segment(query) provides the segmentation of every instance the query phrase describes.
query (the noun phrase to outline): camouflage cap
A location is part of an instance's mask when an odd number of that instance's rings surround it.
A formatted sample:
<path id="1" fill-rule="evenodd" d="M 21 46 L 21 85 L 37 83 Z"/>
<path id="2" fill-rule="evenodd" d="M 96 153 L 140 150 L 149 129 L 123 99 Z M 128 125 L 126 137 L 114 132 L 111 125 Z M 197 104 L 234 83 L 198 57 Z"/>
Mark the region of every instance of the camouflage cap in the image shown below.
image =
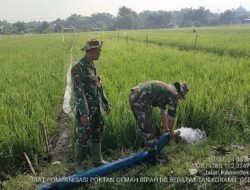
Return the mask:
<path id="1" fill-rule="evenodd" d="M 188 93 L 189 89 L 186 83 L 183 83 L 178 82 L 174 83 L 174 85 L 181 97 L 184 98 L 187 93 Z"/>
<path id="2" fill-rule="evenodd" d="M 91 39 L 90 41 L 86 41 L 86 42 L 85 46 L 80 49 L 83 51 L 85 51 L 96 48 L 101 48 L 103 43 L 102 41 L 99 41 L 95 39 Z"/>

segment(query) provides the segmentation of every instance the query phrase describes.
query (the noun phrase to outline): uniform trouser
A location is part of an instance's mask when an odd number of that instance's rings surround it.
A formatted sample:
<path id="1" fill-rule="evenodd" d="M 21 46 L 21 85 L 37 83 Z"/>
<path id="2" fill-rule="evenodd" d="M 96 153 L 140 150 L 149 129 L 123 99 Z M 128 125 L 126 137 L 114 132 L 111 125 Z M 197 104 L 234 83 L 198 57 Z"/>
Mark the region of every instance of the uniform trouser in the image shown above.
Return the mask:
<path id="1" fill-rule="evenodd" d="M 137 124 L 139 129 L 140 134 L 141 133 L 144 140 L 145 145 L 146 149 L 151 150 L 155 150 L 156 148 L 156 142 L 157 144 L 155 128 L 153 126 L 152 111 L 152 107 L 150 103 L 145 98 L 142 98 L 142 94 L 141 96 L 140 92 L 131 91 L 130 95 L 129 96 L 129 100 L 130 106 L 134 115 L 136 119 Z"/>
<path id="2" fill-rule="evenodd" d="M 76 131 L 77 137 L 76 144 L 76 148 L 83 148 L 88 147 L 88 142 L 99 143 L 101 140 L 104 124 L 103 118 L 99 108 L 99 111 L 89 116 L 89 125 L 87 126 L 83 126 L 81 123 L 79 114 L 77 114 L 76 119 Z"/>

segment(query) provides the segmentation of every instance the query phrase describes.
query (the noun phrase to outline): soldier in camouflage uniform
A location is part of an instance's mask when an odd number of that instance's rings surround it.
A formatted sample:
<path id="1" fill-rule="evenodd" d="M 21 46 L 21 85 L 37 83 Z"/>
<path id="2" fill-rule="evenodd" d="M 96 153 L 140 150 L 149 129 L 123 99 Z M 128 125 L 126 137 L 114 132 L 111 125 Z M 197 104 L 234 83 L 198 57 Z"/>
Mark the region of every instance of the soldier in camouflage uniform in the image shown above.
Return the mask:
<path id="1" fill-rule="evenodd" d="M 76 117 L 76 126 L 77 138 L 75 146 L 75 152 L 74 165 L 76 170 L 80 172 L 83 168 L 83 165 L 81 163 L 87 155 L 89 149 L 88 148 L 89 146 L 92 161 L 95 165 L 99 165 L 107 163 L 102 159 L 101 148 L 101 137 L 104 125 L 104 122 L 101 114 L 100 103 L 108 115 L 111 109 L 103 89 L 101 80 L 98 74 L 95 66 L 93 61 L 98 59 L 100 55 L 102 43 L 103 42 L 93 39 L 91 41 L 87 41 L 85 46 L 81 50 L 86 51 L 86 55 L 77 63 L 73 67 L 71 73 L 74 86 L 75 101 Z"/>
<path id="2" fill-rule="evenodd" d="M 149 153 L 149 162 L 155 165 L 156 161 L 156 138 L 155 129 L 152 122 L 152 107 L 158 107 L 161 109 L 161 113 L 162 125 L 166 132 L 170 134 L 171 139 L 174 139 L 174 132 L 173 130 L 176 113 L 177 104 L 179 99 L 183 99 L 187 93 L 188 89 L 187 85 L 177 82 L 172 85 L 156 80 L 157 81 L 150 81 L 138 84 L 138 85 L 131 89 L 131 92 L 129 96 L 129 100 L 130 106 L 134 115 L 136 119 L 139 130 L 142 135 L 144 139 L 145 145 Z"/>

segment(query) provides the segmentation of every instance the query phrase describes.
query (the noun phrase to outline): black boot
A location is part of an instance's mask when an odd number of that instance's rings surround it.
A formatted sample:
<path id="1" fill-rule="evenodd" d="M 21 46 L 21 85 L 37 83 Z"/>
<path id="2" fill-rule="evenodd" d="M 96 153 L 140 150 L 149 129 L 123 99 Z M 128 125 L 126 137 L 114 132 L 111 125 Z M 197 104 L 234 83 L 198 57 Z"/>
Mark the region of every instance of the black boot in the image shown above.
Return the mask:
<path id="1" fill-rule="evenodd" d="M 76 172 L 80 172 L 84 170 L 83 160 L 88 156 L 88 147 L 84 147 L 76 148 L 75 146 L 74 159 L 74 167 Z"/>
<path id="2" fill-rule="evenodd" d="M 97 143 L 90 142 L 90 149 L 91 155 L 91 159 L 94 165 L 94 166 L 98 166 L 107 164 L 110 163 L 104 160 L 103 159 L 101 151 L 101 142 Z"/>

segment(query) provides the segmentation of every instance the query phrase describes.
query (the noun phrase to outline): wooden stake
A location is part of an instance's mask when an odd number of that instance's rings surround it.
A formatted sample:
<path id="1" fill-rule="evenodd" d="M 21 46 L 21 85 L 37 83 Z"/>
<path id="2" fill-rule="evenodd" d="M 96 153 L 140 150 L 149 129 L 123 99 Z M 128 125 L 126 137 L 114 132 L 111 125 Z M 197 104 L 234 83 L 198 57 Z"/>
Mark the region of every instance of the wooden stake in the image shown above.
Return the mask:
<path id="1" fill-rule="evenodd" d="M 146 42 L 148 47 L 149 39 L 147 34 L 146 38 Z"/>
<path id="2" fill-rule="evenodd" d="M 33 174 L 33 175 L 37 176 L 36 172 L 35 171 L 29 158 L 25 152 L 24 151 L 24 155 L 29 166 Z"/>
<path id="3" fill-rule="evenodd" d="M 49 156 L 49 146 L 48 139 L 47 130 L 44 124 L 45 123 L 41 123 L 41 127 L 43 132 L 43 135 L 45 143 L 47 153 Z"/>
<path id="4" fill-rule="evenodd" d="M 198 34 L 196 34 L 195 43 L 194 47 L 195 45 L 195 50 L 196 48 L 197 41 L 198 37 Z"/>

